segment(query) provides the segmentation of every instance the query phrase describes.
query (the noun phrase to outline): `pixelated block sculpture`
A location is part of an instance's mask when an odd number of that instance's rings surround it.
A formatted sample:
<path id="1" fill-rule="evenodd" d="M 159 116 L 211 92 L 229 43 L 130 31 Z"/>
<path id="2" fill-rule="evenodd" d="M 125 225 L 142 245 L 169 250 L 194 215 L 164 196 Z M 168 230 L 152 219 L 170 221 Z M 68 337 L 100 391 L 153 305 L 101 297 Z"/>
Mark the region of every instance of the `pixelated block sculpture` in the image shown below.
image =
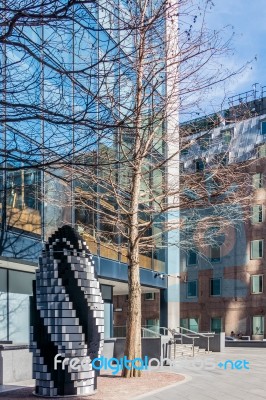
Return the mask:
<path id="1" fill-rule="evenodd" d="M 104 337 L 104 307 L 99 284 L 95 272 L 91 254 L 82 237 L 71 226 L 63 226 L 50 237 L 41 255 L 31 298 L 31 329 L 30 348 L 33 353 L 33 376 L 36 380 L 35 394 L 50 397 L 76 395 L 86 395 L 93 394 L 97 388 L 97 378 L 96 371 L 92 369 L 91 361 L 99 356 L 102 350 Z M 80 365 L 73 369 L 70 363 L 72 358 L 78 358 Z M 60 354 L 58 363 L 55 367 L 55 357 Z"/>

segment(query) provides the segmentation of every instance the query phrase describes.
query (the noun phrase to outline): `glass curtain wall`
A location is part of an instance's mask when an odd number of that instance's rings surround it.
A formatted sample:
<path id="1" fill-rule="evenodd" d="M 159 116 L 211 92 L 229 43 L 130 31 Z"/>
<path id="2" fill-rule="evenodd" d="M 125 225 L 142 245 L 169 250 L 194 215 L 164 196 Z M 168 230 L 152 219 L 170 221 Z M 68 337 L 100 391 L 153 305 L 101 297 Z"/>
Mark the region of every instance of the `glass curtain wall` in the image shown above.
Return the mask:
<path id="1" fill-rule="evenodd" d="M 18 46 L 2 45 L 0 57 L 3 74 L 1 81 L 1 98 L 6 105 L 2 110 L 2 117 L 5 122 L 0 126 L 1 132 L 0 144 L 1 152 L 1 177 L 0 182 L 1 200 L 1 219 L 2 233 L 1 254 L 3 254 L 5 247 L 3 231 L 10 228 L 36 235 L 40 235 L 41 227 L 39 196 L 40 178 L 39 172 L 29 166 L 38 159 L 40 144 L 40 132 L 41 122 L 29 115 L 29 110 L 26 105 L 29 101 L 37 105 L 40 104 L 40 85 L 36 84 L 40 74 L 40 64 L 29 55 L 23 46 L 27 47 L 29 37 L 33 43 L 39 40 L 40 29 L 17 25 L 12 32 L 13 40 L 17 41 Z"/>
<path id="2" fill-rule="evenodd" d="M 134 103 L 134 83 L 136 79 L 132 54 L 134 47 L 134 32 L 121 28 L 120 23 L 130 21 L 129 3 L 124 2 L 100 0 L 99 6 L 78 4 L 73 10 L 73 18 L 66 19 L 63 24 L 17 25 L 13 35 L 20 45 L 16 49 L 7 47 L 2 49 L 1 59 L 5 66 L 5 77 L 0 85 L 5 100 L 16 107 L 6 109 L 6 114 L 13 116 L 12 120 L 1 127 L 2 134 L 0 145 L 4 150 L 1 161 L 4 166 L 16 169 L 2 173 L 0 182 L 1 186 L 2 225 L 35 235 L 45 240 L 59 225 L 70 223 L 87 227 L 85 235 L 92 251 L 103 257 L 126 262 L 126 241 L 120 233 L 122 228 L 114 223 L 116 213 L 123 213 L 109 190 L 112 183 L 120 187 L 126 205 L 128 200 L 127 187 L 130 181 L 130 168 L 113 168 L 110 175 L 108 168 L 93 168 L 90 161 L 96 157 L 96 164 L 103 159 L 112 162 L 121 160 L 121 149 L 118 145 L 119 134 L 123 137 L 123 150 L 130 154 L 134 132 L 129 123 Z M 145 128 L 145 121 L 154 116 L 154 109 L 159 108 L 159 96 L 165 91 L 162 84 L 155 93 L 150 90 L 143 117 L 143 129 L 155 129 L 157 133 L 154 140 L 152 154 L 143 167 L 148 179 L 141 184 L 143 192 L 155 187 L 161 191 L 165 177 L 164 169 L 152 172 L 152 164 L 165 156 L 161 138 L 163 130 L 162 126 Z M 142 252 L 141 267 L 164 271 L 163 233 L 162 235 L 163 218 L 151 212 L 155 205 L 148 202 L 140 210 L 140 219 L 144 221 L 154 220 L 153 226 L 147 234 L 156 236 L 156 249 Z M 88 163 L 88 176 L 92 178 L 89 182 L 79 178 L 77 172 L 71 164 L 80 159 Z M 77 206 L 80 187 L 93 195 L 86 195 Z M 115 128 L 122 119 L 127 119 L 126 128 Z M 67 167 L 57 167 L 57 161 L 63 160 Z M 109 184 L 103 183 L 108 173 Z M 58 65 L 62 69 L 63 73 L 58 73 Z"/>
<path id="3" fill-rule="evenodd" d="M 32 282 L 35 277 L 35 274 L 14 270 L 0 268 L 0 341 L 11 341 L 14 343 L 29 343 L 29 297 L 32 293 Z"/>

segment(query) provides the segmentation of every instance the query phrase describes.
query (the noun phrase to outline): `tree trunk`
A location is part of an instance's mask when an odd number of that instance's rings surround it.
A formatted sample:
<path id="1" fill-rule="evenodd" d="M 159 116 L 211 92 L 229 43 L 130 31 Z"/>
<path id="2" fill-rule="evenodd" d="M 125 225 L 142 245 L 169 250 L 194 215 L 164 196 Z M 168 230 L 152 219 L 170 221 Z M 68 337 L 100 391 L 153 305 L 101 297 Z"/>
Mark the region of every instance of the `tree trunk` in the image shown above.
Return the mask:
<path id="1" fill-rule="evenodd" d="M 137 64 L 136 69 L 137 75 L 136 86 L 135 117 L 135 141 L 133 149 L 133 169 L 131 197 L 130 217 L 129 238 L 129 247 L 128 258 L 129 262 L 128 271 L 128 282 L 129 290 L 127 320 L 127 328 L 125 349 L 124 353 L 128 360 L 142 359 L 141 338 L 141 291 L 139 267 L 139 205 L 140 187 L 142 174 L 142 164 L 145 156 L 141 150 L 141 138 L 143 134 L 142 129 L 142 109 L 143 87 L 143 76 L 145 41 L 145 35 L 144 30 L 140 29 L 140 34 L 138 48 Z M 141 377 L 140 362 L 134 362 L 128 370 L 125 366 L 121 375 L 127 378 L 132 377 Z M 141 26 L 144 26 L 144 22 L 145 12 L 147 4 L 147 0 L 145 0 L 143 5 Z"/>
<path id="2" fill-rule="evenodd" d="M 128 269 L 128 284 L 129 290 L 127 320 L 127 327 L 125 351 L 125 356 L 130 360 L 142 357 L 141 344 L 141 290 L 139 268 L 139 228 L 138 224 L 139 202 L 141 175 L 141 161 L 136 161 L 134 171 L 132 182 L 131 205 L 130 225 L 129 246 L 128 258 L 129 262 Z M 125 377 L 138 377 L 142 374 L 138 368 L 140 363 L 136 363 L 137 369 L 132 364 L 130 369 L 124 368 L 122 375 Z M 136 140 L 136 154 L 138 155 L 140 146 L 139 133 L 137 129 Z"/>
<path id="3" fill-rule="evenodd" d="M 128 300 L 127 323 L 127 327 L 125 351 L 125 355 L 129 361 L 142 357 L 141 344 L 141 290 L 139 270 L 139 238 L 138 215 L 139 199 L 141 175 L 141 170 L 140 163 L 137 163 L 133 177 L 132 188 L 131 212 L 130 223 L 129 249 L 128 260 L 129 258 L 128 272 L 128 279 L 129 293 Z M 142 372 L 138 369 L 134 368 L 134 366 L 139 366 L 139 363 L 135 365 L 131 365 L 131 369 L 123 368 L 122 376 L 129 378 L 130 377 L 139 377 Z"/>
<path id="4" fill-rule="evenodd" d="M 130 264 L 128 269 L 129 289 L 128 311 L 127 324 L 127 333 L 125 349 L 125 355 L 128 360 L 133 360 L 136 358 L 142 358 L 141 345 L 141 290 L 139 272 L 139 247 L 137 244 L 132 251 L 130 257 Z M 141 371 L 133 367 L 135 366 L 139 367 L 139 363 L 135 364 L 136 365 L 131 365 L 131 369 L 124 368 L 122 375 L 127 378 L 132 377 L 138 377 L 141 375 Z"/>

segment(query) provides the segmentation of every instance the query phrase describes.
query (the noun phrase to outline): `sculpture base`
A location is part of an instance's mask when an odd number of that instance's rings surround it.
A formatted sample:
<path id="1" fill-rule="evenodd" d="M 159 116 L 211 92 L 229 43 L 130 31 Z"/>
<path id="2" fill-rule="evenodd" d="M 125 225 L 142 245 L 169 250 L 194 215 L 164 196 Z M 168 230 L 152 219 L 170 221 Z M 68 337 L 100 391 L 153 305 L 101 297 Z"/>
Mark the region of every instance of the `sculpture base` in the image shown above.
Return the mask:
<path id="1" fill-rule="evenodd" d="M 31 393 L 34 395 L 34 396 L 43 398 L 58 399 L 72 398 L 77 397 L 82 398 L 86 398 L 90 396 L 95 395 L 98 391 L 97 389 L 92 392 L 88 394 L 84 394 L 68 395 L 64 396 L 60 395 L 56 396 L 47 396 L 38 394 L 37 395 L 35 391 Z"/>

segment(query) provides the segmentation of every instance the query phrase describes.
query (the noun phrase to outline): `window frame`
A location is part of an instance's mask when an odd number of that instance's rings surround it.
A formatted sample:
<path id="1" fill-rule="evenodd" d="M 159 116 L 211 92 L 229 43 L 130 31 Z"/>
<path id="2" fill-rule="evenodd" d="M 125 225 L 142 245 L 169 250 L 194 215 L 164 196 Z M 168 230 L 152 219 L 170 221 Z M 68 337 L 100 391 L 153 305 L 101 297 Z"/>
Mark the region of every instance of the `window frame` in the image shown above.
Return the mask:
<path id="1" fill-rule="evenodd" d="M 264 184 L 264 174 L 260 172 L 259 173 L 253 174 L 252 177 L 252 185 L 254 190 L 260 189 L 263 188 Z M 255 176 L 259 176 L 259 180 L 258 178 L 255 182 Z M 258 182 L 256 183 L 259 183 L 255 185 L 254 183 Z"/>
<path id="2" fill-rule="evenodd" d="M 263 204 L 256 204 L 252 206 L 251 207 L 251 223 L 252 225 L 259 224 L 263 222 L 264 222 L 264 209 Z M 261 211 L 258 212 L 259 217 L 261 214 L 261 222 L 260 220 L 256 221 L 254 221 L 254 208 L 257 207 L 261 207 Z"/>
<path id="3" fill-rule="evenodd" d="M 149 318 L 145 319 L 145 325 L 150 328 L 147 329 L 151 329 L 153 327 L 159 328 L 160 326 L 159 319 L 157 318 Z M 155 323 L 148 323 L 152 321 Z"/>
<path id="4" fill-rule="evenodd" d="M 210 278 L 209 285 L 210 285 L 209 288 L 209 295 L 212 297 L 221 297 L 222 295 L 222 279 L 220 278 Z M 218 280 L 220 283 L 220 290 L 219 294 L 212 294 L 212 282 L 216 280 Z"/>
<path id="5" fill-rule="evenodd" d="M 252 335 L 264 335 L 265 330 L 264 326 L 265 324 L 265 320 L 264 315 L 252 315 Z M 255 318 L 260 318 L 260 322 L 263 322 L 261 323 L 262 331 L 261 329 L 260 334 L 258 331 L 254 333 L 254 323 L 253 319 Z"/>
<path id="6" fill-rule="evenodd" d="M 180 150 L 180 157 L 182 160 L 182 157 L 187 156 L 189 153 L 189 146 L 188 146 L 184 147 L 184 148 Z"/>
<path id="7" fill-rule="evenodd" d="M 264 286 L 263 288 L 264 282 L 264 275 L 262 274 L 253 274 L 255 275 L 251 275 L 250 284 L 251 282 L 250 293 L 253 294 L 262 294 L 263 292 Z M 254 278 L 257 277 L 262 278 L 261 287 L 262 287 L 262 291 L 257 292 L 253 291 L 253 278 Z M 260 282 L 259 285 L 260 287 Z"/>
<path id="8" fill-rule="evenodd" d="M 151 301 L 155 300 L 155 293 L 153 292 L 146 292 L 148 293 L 144 293 L 144 300 L 147 301 Z M 147 298 L 147 295 L 153 295 L 149 298 Z"/>
<path id="9" fill-rule="evenodd" d="M 250 260 L 256 260 L 261 259 L 263 258 L 264 248 L 264 239 L 254 239 L 256 240 L 251 240 L 250 243 Z M 253 256 L 252 245 L 255 242 L 262 242 L 262 249 L 261 256 L 257 257 L 255 257 Z"/>
<path id="10" fill-rule="evenodd" d="M 205 160 L 201 158 L 199 158 L 195 160 L 194 169 L 195 167 L 195 172 L 200 173 L 204 171 L 205 169 Z M 197 163 L 198 163 L 201 162 L 203 166 L 203 168 L 202 169 L 198 169 L 197 167 Z"/>
<path id="11" fill-rule="evenodd" d="M 193 331 L 198 332 L 199 332 L 199 325 L 200 317 L 196 316 L 198 317 L 190 317 L 180 318 L 180 327 L 185 329 L 194 330 L 192 329 L 191 329 L 192 325 L 191 327 L 191 321 L 193 320 L 197 321 L 197 331 L 195 330 Z M 182 325 L 186 325 L 187 326 L 182 326 Z M 183 323 L 184 322 L 186 323 Z"/>
<path id="12" fill-rule="evenodd" d="M 256 154 L 258 159 L 266 157 L 266 143 L 263 143 L 257 146 L 257 154 Z M 262 151 L 262 155 L 261 153 Z"/>
<path id="13" fill-rule="evenodd" d="M 198 265 L 198 256 L 196 252 L 197 251 L 195 251 L 191 249 L 188 251 L 188 253 L 186 259 L 186 265 L 190 267 L 190 266 L 194 266 Z M 193 252 L 195 254 L 196 258 L 196 262 L 194 263 L 189 263 L 189 256 L 190 252 Z"/>
<path id="14" fill-rule="evenodd" d="M 223 318 L 218 316 L 216 317 L 211 317 L 210 320 L 210 330 L 213 331 L 215 330 L 212 328 L 212 321 L 216 319 L 217 321 L 219 318 L 220 322 L 220 332 L 214 332 L 216 333 L 220 333 L 222 332 L 223 322 Z"/>
<path id="15" fill-rule="evenodd" d="M 261 120 L 260 123 L 260 134 L 262 135 L 266 135 L 266 120 Z M 265 128 L 265 133 L 264 131 Z M 263 125 L 264 123 L 264 127 Z"/>
<path id="16" fill-rule="evenodd" d="M 187 281 L 187 298 L 197 298 L 198 296 L 198 280 L 196 279 L 192 280 Z M 189 295 L 189 284 L 192 284 L 190 283 L 194 283 L 196 284 L 195 287 L 196 291 L 195 289 L 196 294 L 194 295 Z"/>
<path id="17" fill-rule="evenodd" d="M 226 129 L 223 129 L 220 131 L 222 136 L 222 141 L 223 145 L 230 145 L 232 138 L 233 140 L 234 134 L 234 127 Z M 226 132 L 230 132 L 230 138 L 229 142 L 227 138 L 227 140 L 225 140 L 225 136 L 224 136 Z"/>
<path id="18" fill-rule="evenodd" d="M 212 138 L 210 133 L 206 134 L 204 134 L 204 135 L 198 138 L 198 143 L 201 151 L 205 151 L 208 150 L 208 149 L 210 145 L 210 141 L 211 143 Z"/>
<path id="19" fill-rule="evenodd" d="M 218 245 L 210 245 L 209 250 L 209 258 L 212 263 L 216 263 L 221 262 L 221 246 L 217 244 Z M 213 248 L 219 248 L 219 259 L 212 257 L 212 254 L 211 253 Z"/>
<path id="20" fill-rule="evenodd" d="M 228 166 L 229 162 L 229 153 L 225 153 L 223 157 L 221 159 L 221 165 L 224 166 Z"/>
<path id="21" fill-rule="evenodd" d="M 229 156 L 229 152 L 224 152 L 226 151 L 218 153 L 215 155 L 214 156 L 213 161 L 215 165 L 220 165 L 225 167 L 228 166 L 230 160 Z"/>

